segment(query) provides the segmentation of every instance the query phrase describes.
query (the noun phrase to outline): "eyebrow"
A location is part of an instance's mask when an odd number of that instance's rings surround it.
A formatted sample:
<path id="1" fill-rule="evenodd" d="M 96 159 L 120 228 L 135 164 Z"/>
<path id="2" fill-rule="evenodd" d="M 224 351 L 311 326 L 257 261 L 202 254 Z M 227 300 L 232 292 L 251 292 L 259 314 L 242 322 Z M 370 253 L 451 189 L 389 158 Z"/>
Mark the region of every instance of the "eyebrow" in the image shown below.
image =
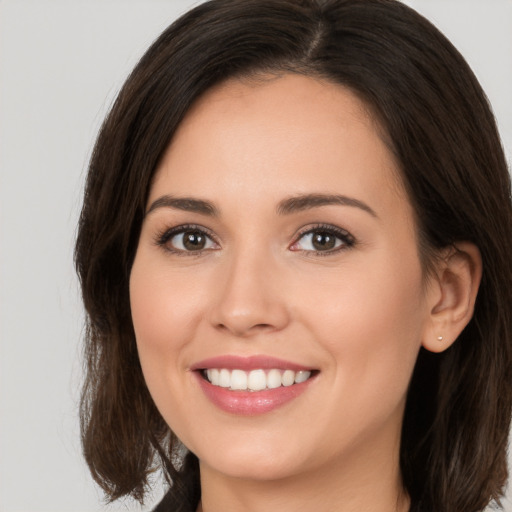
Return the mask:
<path id="1" fill-rule="evenodd" d="M 373 217 L 378 218 L 376 212 L 364 202 L 357 199 L 342 195 L 316 194 L 307 194 L 288 198 L 280 202 L 277 208 L 278 214 L 285 215 L 318 207 L 332 205 L 338 205 L 354 207 L 358 208 L 368 213 Z"/>
<path id="2" fill-rule="evenodd" d="M 204 200 L 186 197 L 182 198 L 175 197 L 168 195 L 164 195 L 154 201 L 146 212 L 146 215 L 159 208 L 171 208 L 184 211 L 198 213 L 216 218 L 219 214 L 218 209 L 211 203 Z"/>
<path id="3" fill-rule="evenodd" d="M 377 219 L 378 217 L 374 210 L 364 202 L 357 199 L 342 195 L 320 194 L 308 194 L 290 197 L 280 201 L 277 207 L 277 213 L 280 215 L 287 215 L 306 210 L 323 206 L 334 205 L 339 205 L 359 208 Z M 168 195 L 164 195 L 154 201 L 146 212 L 146 216 L 158 208 L 169 208 L 206 215 L 212 217 L 218 217 L 220 214 L 219 209 L 212 203 L 208 201 L 189 197 L 175 197 Z"/>

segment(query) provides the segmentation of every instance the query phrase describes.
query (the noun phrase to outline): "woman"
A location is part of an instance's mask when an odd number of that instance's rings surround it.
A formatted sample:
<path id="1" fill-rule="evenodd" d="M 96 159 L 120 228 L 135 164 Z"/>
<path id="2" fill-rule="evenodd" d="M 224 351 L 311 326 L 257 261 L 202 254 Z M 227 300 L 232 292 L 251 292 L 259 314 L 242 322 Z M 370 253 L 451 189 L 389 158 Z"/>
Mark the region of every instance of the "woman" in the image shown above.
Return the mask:
<path id="1" fill-rule="evenodd" d="M 76 249 L 76 261 L 88 317 L 86 344 L 88 368 L 82 403 L 83 447 L 92 474 L 112 500 L 128 494 L 142 501 L 151 471 L 162 466 L 171 488 L 156 511 L 282 510 L 479 511 L 500 496 L 507 476 L 506 451 L 511 408 L 510 343 L 512 288 L 510 180 L 493 117 L 481 88 L 462 57 L 436 29 L 414 11 L 394 0 L 216 0 L 199 5 L 168 28 L 145 54 L 125 84 L 98 137 L 90 166 Z"/>

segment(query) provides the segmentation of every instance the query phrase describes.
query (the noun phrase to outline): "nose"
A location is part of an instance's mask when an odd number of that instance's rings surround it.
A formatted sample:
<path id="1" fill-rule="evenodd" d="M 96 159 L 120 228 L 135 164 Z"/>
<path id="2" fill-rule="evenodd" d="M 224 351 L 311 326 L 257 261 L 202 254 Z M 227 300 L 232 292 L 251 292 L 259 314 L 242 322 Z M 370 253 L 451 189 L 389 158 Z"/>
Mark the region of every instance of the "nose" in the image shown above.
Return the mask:
<path id="1" fill-rule="evenodd" d="M 280 331 L 289 323 L 289 313 L 285 298 L 286 294 L 286 289 L 276 264 L 270 257 L 259 257 L 253 254 L 231 259 L 219 273 L 218 278 L 219 287 L 215 294 L 214 304 L 211 314 L 211 322 L 216 329 L 223 330 L 237 337 L 249 337 L 259 333 Z"/>

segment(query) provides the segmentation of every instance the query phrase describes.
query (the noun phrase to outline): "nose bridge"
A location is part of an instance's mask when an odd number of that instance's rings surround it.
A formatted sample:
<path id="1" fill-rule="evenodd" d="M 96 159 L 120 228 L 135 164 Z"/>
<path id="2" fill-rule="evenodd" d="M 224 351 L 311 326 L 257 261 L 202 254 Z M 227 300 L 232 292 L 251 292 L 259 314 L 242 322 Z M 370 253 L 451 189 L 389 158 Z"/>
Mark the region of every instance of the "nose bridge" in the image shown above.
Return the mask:
<path id="1" fill-rule="evenodd" d="M 233 249 L 224 262 L 224 266 L 218 277 L 219 288 L 212 314 L 212 321 L 216 328 L 224 329 L 238 336 L 247 336 L 256 332 L 280 330 L 288 323 L 288 316 L 284 290 L 280 286 L 280 273 L 276 259 L 269 248 L 252 245 Z"/>

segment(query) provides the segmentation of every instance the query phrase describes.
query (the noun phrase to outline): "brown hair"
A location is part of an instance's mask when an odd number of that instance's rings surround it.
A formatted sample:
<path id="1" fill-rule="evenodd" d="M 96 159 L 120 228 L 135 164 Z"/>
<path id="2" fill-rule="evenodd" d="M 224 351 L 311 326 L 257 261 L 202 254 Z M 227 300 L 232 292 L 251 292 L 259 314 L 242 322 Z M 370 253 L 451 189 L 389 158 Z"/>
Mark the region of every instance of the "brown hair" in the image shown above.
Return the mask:
<path id="1" fill-rule="evenodd" d="M 145 385 L 138 358 L 130 312 L 128 284 L 152 176 L 179 123 L 194 101 L 208 88 L 226 78 L 264 72 L 294 72 L 322 78 L 350 88 L 368 104 L 387 133 L 416 214 L 422 254 L 427 266 L 433 251 L 463 240 L 478 245 L 483 259 L 483 276 L 473 319 L 452 347 L 440 355 L 421 350 L 408 394 L 401 441 L 401 468 L 404 487 L 411 499 L 411 511 L 462 512 L 482 511 L 491 500 L 500 498 L 507 475 L 506 450 L 511 411 L 512 245 L 512 214 L 509 177 L 495 122 L 483 91 L 463 58 L 442 34 L 425 19 L 396 0 L 215 0 L 199 5 L 172 24 L 147 51 L 125 83 L 97 138 L 89 169 L 75 255 L 87 315 L 86 352 L 87 371 L 81 406 L 83 452 L 93 475 L 112 500 L 128 494 L 142 501 L 150 473 L 159 459 L 172 489 L 168 498 L 178 510 L 193 510 L 199 498 L 198 462 L 192 453 L 182 461 L 176 456 L 180 445 L 158 412 Z"/>

